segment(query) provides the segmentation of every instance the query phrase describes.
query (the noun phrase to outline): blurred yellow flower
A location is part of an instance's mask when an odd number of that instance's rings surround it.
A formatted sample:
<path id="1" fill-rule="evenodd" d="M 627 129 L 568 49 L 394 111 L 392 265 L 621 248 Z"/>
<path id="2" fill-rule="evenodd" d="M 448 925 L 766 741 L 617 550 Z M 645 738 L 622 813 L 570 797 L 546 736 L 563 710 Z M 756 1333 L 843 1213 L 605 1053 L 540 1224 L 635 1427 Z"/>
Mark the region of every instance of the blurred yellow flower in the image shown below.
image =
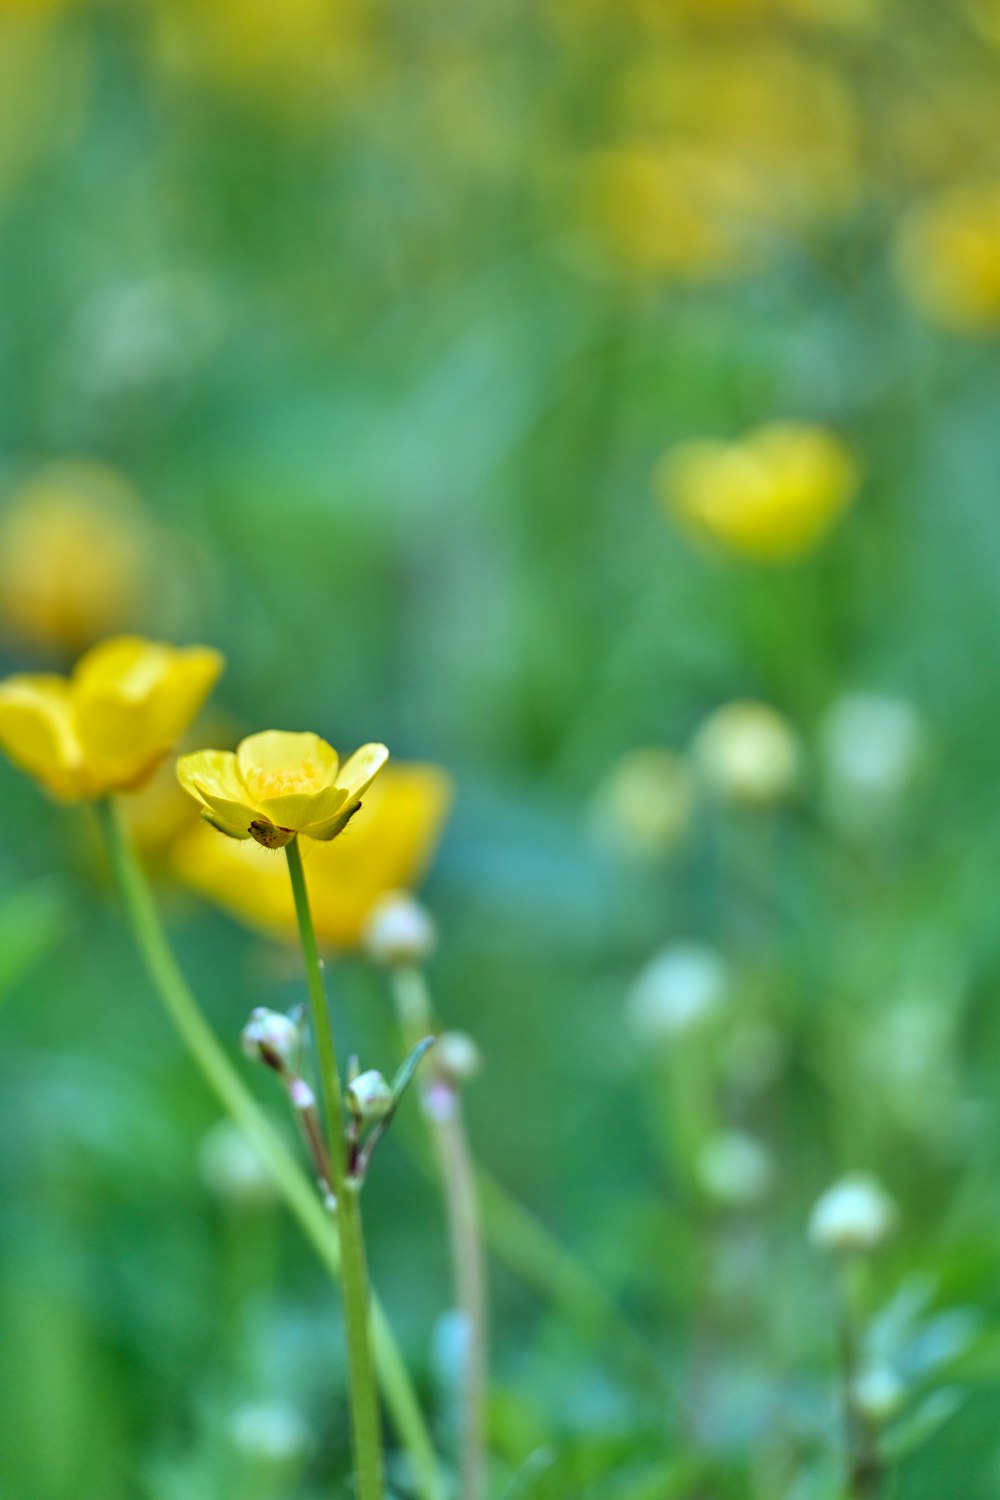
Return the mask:
<path id="1" fill-rule="evenodd" d="M 650 746 L 631 750 L 621 757 L 599 786 L 592 805 L 590 821 L 597 840 L 616 853 L 637 859 L 653 859 L 671 854 L 682 840 L 692 820 L 695 798 L 693 779 L 686 763 L 681 757 L 663 747 Z"/>
<path id="2" fill-rule="evenodd" d="M 615 257 L 638 271 L 683 279 L 709 279 L 752 270 L 759 256 L 744 227 L 755 203 L 754 185 L 736 161 L 686 145 L 638 143 L 596 154 L 590 161 L 585 184 L 593 215 Z"/>
<path id="3" fill-rule="evenodd" d="M 641 272 L 693 280 L 748 273 L 761 264 L 777 236 L 798 231 L 852 206 L 859 183 L 857 124 L 850 96 L 834 69 L 785 45 L 766 42 L 711 44 L 673 41 L 622 70 L 612 103 L 622 143 L 593 157 L 587 180 L 591 212 L 615 257 Z"/>
<path id="4" fill-rule="evenodd" d="M 148 541 L 134 491 L 116 472 L 90 459 L 73 459 L 46 464 L 17 486 L 0 519 L 0 619 L 17 637 L 75 652 L 113 630 L 134 623 L 142 601 L 149 560 Z"/>
<path id="5" fill-rule="evenodd" d="M 367 743 L 342 764 L 336 751 L 317 734 L 265 731 L 243 739 L 236 752 L 204 750 L 180 757 L 176 771 L 181 784 L 203 807 L 203 818 L 219 831 L 237 840 L 252 839 L 270 849 L 282 848 L 300 833 L 314 840 L 327 841 L 339 834 L 360 806 L 360 800 L 389 757 L 385 745 Z"/>
<path id="6" fill-rule="evenodd" d="M 387 892 L 412 888 L 422 876 L 436 847 L 453 794 L 449 777 L 433 765 L 396 763 L 387 766 L 365 798 L 365 816 L 352 824 L 347 836 L 310 846 L 307 859 L 310 900 L 319 941 L 326 946 L 342 948 L 358 946 L 369 914 Z M 298 937 L 293 897 L 284 862 L 254 842 L 217 838 L 202 824 L 178 838 L 169 861 L 177 877 L 185 884 L 251 926 L 292 942 Z"/>
<path id="7" fill-rule="evenodd" d="M 860 482 L 856 464 L 844 445 L 827 429 L 802 424 L 772 424 L 761 427 L 737 442 L 691 441 L 668 452 L 656 468 L 655 485 L 664 508 L 701 533 L 737 553 L 767 561 L 795 560 L 815 549 L 850 503 Z"/>
<path id="8" fill-rule="evenodd" d="M 955 331 L 974 333 L 993 333 L 1000 329 L 1000 183 L 994 182 L 976 186 L 965 186 L 945 191 L 927 204 L 912 211 L 900 227 L 895 244 L 895 264 L 904 291 L 921 312 L 931 320 Z"/>
<path id="9" fill-rule="evenodd" d="M 165 0 L 157 9 L 153 44 L 157 60 L 181 76 L 201 78 L 220 86 L 255 97 L 276 108 L 298 110 L 337 105 L 341 89 L 363 81 L 371 72 L 374 11 L 359 0 L 189 0 Z"/>
<path id="10" fill-rule="evenodd" d="M 220 653 L 205 647 L 178 649 L 132 637 L 118 637 L 99 644 L 82 657 L 71 676 L 20 674 L 0 682 L 0 749 L 56 796 L 71 800 L 98 798 L 114 791 L 133 790 L 149 778 L 194 717 L 224 666 Z"/>

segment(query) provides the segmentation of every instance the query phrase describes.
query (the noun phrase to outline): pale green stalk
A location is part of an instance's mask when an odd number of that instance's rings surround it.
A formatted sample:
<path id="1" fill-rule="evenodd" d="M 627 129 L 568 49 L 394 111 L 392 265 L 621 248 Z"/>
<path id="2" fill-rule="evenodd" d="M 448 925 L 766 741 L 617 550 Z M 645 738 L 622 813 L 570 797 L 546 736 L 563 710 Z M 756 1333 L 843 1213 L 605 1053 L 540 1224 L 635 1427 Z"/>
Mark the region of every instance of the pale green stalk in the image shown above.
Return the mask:
<path id="1" fill-rule="evenodd" d="M 369 1312 L 370 1301 L 360 1209 L 360 1182 L 349 1172 L 344 1109 L 336 1053 L 319 956 L 297 836 L 285 846 L 307 978 L 313 1034 L 316 1044 L 329 1140 L 330 1173 L 341 1252 L 341 1281 L 349 1372 L 350 1397 L 358 1500 L 384 1500 L 381 1424 Z"/>
<path id="2" fill-rule="evenodd" d="M 184 1045 L 217 1098 L 255 1147 L 268 1168 L 279 1191 L 313 1249 L 334 1278 L 340 1278 L 340 1255 L 336 1230 L 309 1181 L 255 1101 L 209 1027 L 176 962 L 165 935 L 147 883 L 117 810 L 111 803 L 99 803 L 97 810 L 120 892 L 139 952 L 152 982 Z M 371 1315 L 373 1341 L 382 1389 L 396 1429 L 413 1465 L 422 1500 L 443 1500 L 443 1486 L 436 1458 L 417 1398 L 381 1307 L 373 1300 Z"/>
<path id="3" fill-rule="evenodd" d="M 486 1411 L 488 1376 L 488 1304 L 476 1174 L 463 1122 L 459 1087 L 436 1069 L 432 1053 L 421 1094 L 424 1117 L 436 1149 L 450 1242 L 457 1310 L 461 1318 L 463 1361 L 460 1386 L 460 1467 L 462 1500 L 481 1500 L 485 1493 L 487 1452 Z M 411 1050 L 432 1027 L 431 1004 L 423 973 L 415 967 L 395 969 L 397 1007 L 406 1049 Z"/>
<path id="4" fill-rule="evenodd" d="M 475 1179 L 484 1239 L 492 1251 L 526 1283 L 580 1325 L 602 1329 L 610 1345 L 630 1363 L 647 1387 L 662 1395 L 665 1389 L 663 1372 L 657 1358 L 598 1280 L 564 1247 L 550 1230 L 484 1167 L 475 1166 Z M 410 1035 L 410 1027 L 420 1027 L 429 1005 L 425 980 L 418 969 L 402 966 L 391 973 L 395 1005 L 404 1039 Z"/>

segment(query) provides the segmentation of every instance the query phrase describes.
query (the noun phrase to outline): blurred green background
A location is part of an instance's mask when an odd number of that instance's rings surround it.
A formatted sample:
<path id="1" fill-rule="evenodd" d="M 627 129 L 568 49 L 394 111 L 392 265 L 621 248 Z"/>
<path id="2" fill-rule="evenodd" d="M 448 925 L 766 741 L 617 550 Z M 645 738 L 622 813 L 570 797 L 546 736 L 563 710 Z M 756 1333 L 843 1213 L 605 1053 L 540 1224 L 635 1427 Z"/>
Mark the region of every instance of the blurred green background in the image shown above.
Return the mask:
<path id="1" fill-rule="evenodd" d="M 995 799 L 1000 553 L 1000 6 L 908 0 L 440 0 L 167 0 L 130 4 L 0 2 L 0 656 L 5 670 L 65 670 L 89 641 L 118 628 L 221 647 L 229 662 L 209 713 L 228 744 L 260 727 L 314 728 L 344 750 L 371 738 L 451 771 L 456 804 L 424 895 L 441 931 L 430 975 L 441 1017 L 477 1038 L 486 1066 L 467 1097 L 477 1155 L 567 1248 L 647 1345 L 646 1357 L 598 1307 L 492 1263 L 494 1495 L 519 1500 L 829 1500 L 842 1492 L 833 1275 L 806 1235 L 812 1203 L 846 1170 L 875 1172 L 899 1206 L 897 1233 L 870 1266 L 871 1359 L 902 1386 L 884 1441 L 897 1500 L 988 1500 L 1000 1484 L 997 1141 L 1000 820 Z M 85 809 L 59 808 L 3 762 L 0 861 L 0 1494 L 7 1500 L 298 1500 L 350 1491 L 337 1298 L 278 1207 L 237 1202 L 204 1175 L 204 1142 L 218 1111 L 164 1023 L 132 951 Z M 858 498 L 807 547 L 776 561 L 692 530 L 654 479 L 661 455 L 694 438 L 733 440 L 776 420 L 835 432 L 861 473 Z M 447 1344 L 448 1259 L 436 1196 L 403 1148 L 418 1128 L 415 1109 L 397 1123 L 366 1190 L 371 1266 L 446 1455 L 455 1442 Z M 687 756 L 709 714 L 739 698 L 777 709 L 798 749 L 796 784 L 751 809 L 719 802 L 696 764 L 676 829 L 651 833 L 656 788 L 621 801 L 622 757 L 643 746 Z M 184 892 L 161 870 L 161 896 L 186 970 L 231 1049 L 252 1005 L 293 1006 L 304 994 L 296 959 Z M 628 999 L 639 972 L 663 947 L 697 943 L 718 954 L 728 976 L 725 1020 L 697 1044 L 645 1034 Z M 397 1049 L 384 979 L 354 953 L 332 968 L 337 1025 L 367 1066 L 394 1067 Z M 709 1078 L 708 1138 L 737 1129 L 767 1154 L 767 1190 L 704 1172 L 704 1147 L 662 1122 L 692 1077 Z M 277 1091 L 245 1067 L 251 1084 L 280 1119 Z"/>

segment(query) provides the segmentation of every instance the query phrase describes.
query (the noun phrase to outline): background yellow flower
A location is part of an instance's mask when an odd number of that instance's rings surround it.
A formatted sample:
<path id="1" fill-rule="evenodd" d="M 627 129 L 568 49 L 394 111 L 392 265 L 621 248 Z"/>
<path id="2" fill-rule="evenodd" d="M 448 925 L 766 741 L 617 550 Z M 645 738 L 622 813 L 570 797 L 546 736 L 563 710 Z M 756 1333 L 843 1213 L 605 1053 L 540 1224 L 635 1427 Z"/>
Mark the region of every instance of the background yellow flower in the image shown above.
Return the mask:
<path id="1" fill-rule="evenodd" d="M 663 505 L 685 523 L 734 552 L 765 561 L 792 561 L 814 550 L 850 503 L 858 485 L 858 470 L 849 452 L 831 432 L 807 425 L 773 424 L 759 428 L 738 442 L 696 441 L 680 445 L 665 456 L 656 472 L 657 489 Z"/>
<path id="2" fill-rule="evenodd" d="M 217 651 L 201 647 L 179 649 L 133 637 L 117 637 L 99 644 L 82 657 L 71 676 L 19 674 L 0 682 L 0 749 L 56 796 L 71 799 L 93 799 L 115 791 L 132 790 L 146 781 L 188 727 L 223 668 L 223 659 Z"/>

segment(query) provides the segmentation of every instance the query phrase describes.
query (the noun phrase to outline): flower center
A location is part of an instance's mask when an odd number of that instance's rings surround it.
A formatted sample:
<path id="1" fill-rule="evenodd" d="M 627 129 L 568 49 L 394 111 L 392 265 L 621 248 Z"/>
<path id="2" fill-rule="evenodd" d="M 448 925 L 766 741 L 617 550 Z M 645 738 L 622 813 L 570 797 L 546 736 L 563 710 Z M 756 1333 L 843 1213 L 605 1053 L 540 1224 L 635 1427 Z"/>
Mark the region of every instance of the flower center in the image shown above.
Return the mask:
<path id="1" fill-rule="evenodd" d="M 252 799 L 257 803 L 270 799 L 296 794 L 310 794 L 322 791 L 326 783 L 324 771 L 313 759 L 307 758 L 296 764 L 277 767 L 249 767 L 244 769 L 243 780 Z"/>

